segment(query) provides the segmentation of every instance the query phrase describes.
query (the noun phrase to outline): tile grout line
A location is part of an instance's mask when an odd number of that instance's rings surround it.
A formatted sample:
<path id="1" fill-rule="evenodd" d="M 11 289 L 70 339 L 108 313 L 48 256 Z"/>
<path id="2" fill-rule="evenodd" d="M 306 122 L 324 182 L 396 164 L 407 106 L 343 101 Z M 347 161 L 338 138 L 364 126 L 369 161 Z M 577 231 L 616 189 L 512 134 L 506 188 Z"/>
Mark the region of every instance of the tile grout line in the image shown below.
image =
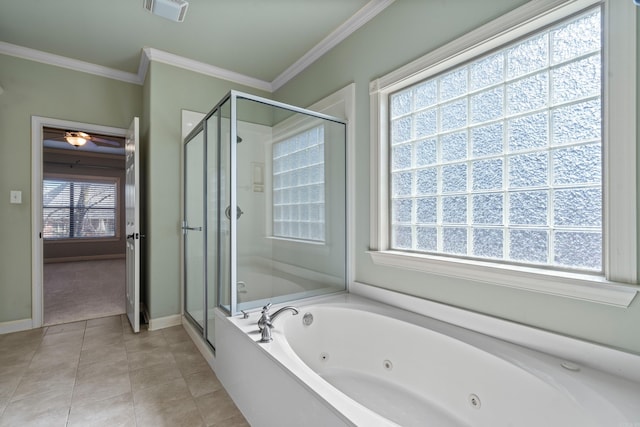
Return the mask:
<path id="1" fill-rule="evenodd" d="M 203 426 L 207 427 L 207 423 L 205 417 L 201 410 L 196 398 L 191 391 L 189 384 L 187 380 L 187 375 L 183 371 L 178 365 L 173 349 L 167 338 L 165 334 L 165 330 L 162 330 L 163 337 L 167 342 L 167 346 L 169 347 L 171 354 L 178 369 L 182 378 L 187 386 L 187 389 L 193 401 L 202 422 Z M 173 343 L 176 344 L 178 343 Z"/>
<path id="2" fill-rule="evenodd" d="M 19 387 L 22 383 L 26 374 L 26 372 L 31 364 L 37 352 L 41 348 L 44 337 L 48 331 L 48 327 L 42 327 L 44 330 L 39 339 L 39 343 L 34 350 L 32 355 L 29 359 L 28 363 L 26 365 L 25 371 L 21 374 L 19 379 L 9 397 L 7 402 L 5 406 L 0 414 L 0 422 L 7 409 L 12 402 L 13 404 L 13 398 L 15 394 Z"/>
<path id="3" fill-rule="evenodd" d="M 74 377 L 74 383 L 71 392 L 71 396 L 67 413 L 67 419 L 65 425 L 68 427 L 70 422 L 70 417 L 71 411 L 73 404 L 73 400 L 74 394 L 78 379 L 78 371 L 85 339 L 86 335 L 87 327 L 87 322 L 85 319 L 84 323 L 84 327 L 83 331 L 82 342 L 80 346 L 78 358 L 78 363 L 77 361 Z"/>
<path id="4" fill-rule="evenodd" d="M 133 385 L 132 377 L 131 372 L 131 367 L 129 363 L 129 352 L 126 345 L 126 342 L 124 342 L 124 335 L 125 327 L 130 327 L 128 323 L 128 317 L 127 319 L 127 323 L 124 323 L 122 315 L 121 316 L 122 329 L 123 337 L 123 346 L 125 351 L 127 367 L 127 371 L 129 376 L 130 388 L 131 403 L 133 411 L 133 420 L 134 426 L 138 427 L 138 416 L 136 410 L 136 406 L 134 398 Z M 132 331 L 132 333 L 136 333 Z"/>

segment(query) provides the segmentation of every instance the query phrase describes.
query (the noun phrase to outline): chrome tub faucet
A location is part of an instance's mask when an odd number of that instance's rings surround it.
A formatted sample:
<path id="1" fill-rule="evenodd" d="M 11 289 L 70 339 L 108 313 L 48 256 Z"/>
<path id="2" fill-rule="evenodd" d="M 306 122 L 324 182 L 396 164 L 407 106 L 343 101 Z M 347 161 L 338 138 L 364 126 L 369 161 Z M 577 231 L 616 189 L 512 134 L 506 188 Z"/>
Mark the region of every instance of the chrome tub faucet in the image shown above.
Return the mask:
<path id="1" fill-rule="evenodd" d="M 273 323 L 277 317 L 281 314 L 286 311 L 292 311 L 294 316 L 300 312 L 295 307 L 291 306 L 286 306 L 279 309 L 271 315 L 269 312 L 269 310 L 272 304 L 269 303 L 263 307 L 262 314 L 258 322 L 258 327 L 261 332 L 261 339 L 258 341 L 261 343 L 267 343 L 272 341 L 271 330 Z"/>

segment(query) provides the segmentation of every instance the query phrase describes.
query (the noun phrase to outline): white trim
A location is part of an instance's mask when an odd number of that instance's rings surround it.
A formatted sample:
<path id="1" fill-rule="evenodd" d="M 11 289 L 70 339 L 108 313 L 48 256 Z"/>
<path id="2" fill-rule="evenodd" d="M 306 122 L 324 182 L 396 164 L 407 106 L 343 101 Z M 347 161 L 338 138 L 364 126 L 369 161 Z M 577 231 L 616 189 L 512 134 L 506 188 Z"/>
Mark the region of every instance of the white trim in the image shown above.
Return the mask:
<path id="1" fill-rule="evenodd" d="M 419 271 L 433 274 L 537 292 L 541 293 L 606 304 L 625 308 L 629 306 L 638 292 L 637 286 L 611 282 L 606 280 L 600 276 L 592 276 L 584 274 L 577 274 L 485 262 L 434 256 L 396 251 L 368 251 L 369 255 L 375 264 L 385 266 Z"/>
<path id="2" fill-rule="evenodd" d="M 605 221 L 604 237 L 605 255 L 604 265 L 608 280 L 630 283 L 637 283 L 637 262 L 638 258 L 637 237 L 637 164 L 637 95 L 638 91 L 636 78 L 637 66 L 636 50 L 637 38 L 636 8 L 631 1 L 613 3 L 613 1 L 605 3 L 605 17 L 604 28 L 605 34 L 615 34 L 615 39 L 611 36 L 605 39 L 605 47 L 604 75 L 607 76 L 608 90 L 604 91 L 604 119 L 605 126 L 604 135 L 609 144 L 604 144 L 605 178 L 605 199 L 603 204 Z M 632 28 L 633 32 L 621 31 Z"/>
<path id="3" fill-rule="evenodd" d="M 141 53 L 140 60 L 137 73 L 138 81 L 139 85 L 144 85 L 150 64 L 150 59 L 143 48 L 143 52 Z"/>
<path id="4" fill-rule="evenodd" d="M 149 323 L 148 330 L 153 331 L 170 327 L 175 326 L 181 325 L 183 323 L 181 314 L 173 314 L 175 315 L 164 316 L 166 317 L 153 318 L 149 319 Z"/>
<path id="5" fill-rule="evenodd" d="M 173 54 L 150 47 L 144 47 L 141 54 L 137 74 L 95 64 L 0 41 L 0 54 L 4 54 L 38 62 L 134 84 L 143 85 L 145 81 L 150 62 L 154 61 L 163 63 L 194 72 L 240 84 L 271 93 L 279 89 L 303 71 L 318 59 L 384 10 L 396 0 L 370 0 L 369 2 L 295 62 L 271 82 L 262 80 L 212 65 Z"/>
<path id="6" fill-rule="evenodd" d="M 347 246 L 346 250 L 347 256 L 347 287 L 355 280 L 355 256 L 356 220 L 355 216 L 356 190 L 355 176 L 356 166 L 355 150 L 356 144 L 356 103 L 355 99 L 356 87 L 355 82 L 350 84 L 329 95 L 321 100 L 308 107 L 311 110 L 335 116 L 346 121 L 346 181 Z M 340 104 L 344 104 L 340 110 L 340 114 L 335 114 L 332 108 L 340 106 Z"/>
<path id="7" fill-rule="evenodd" d="M 50 65 L 56 66 L 99 76 L 122 81 L 128 83 L 141 84 L 139 75 L 83 61 L 62 56 L 24 47 L 0 41 L 0 54 L 4 54 Z"/>
<path id="8" fill-rule="evenodd" d="M 351 83 L 311 106 L 310 109 L 322 112 L 329 111 L 332 107 L 343 103 L 343 116 L 339 116 L 346 121 L 346 170 L 346 187 L 347 233 L 347 281 L 348 287 L 355 279 L 355 256 L 356 220 L 355 216 L 356 190 L 355 176 L 356 166 L 355 148 L 356 146 L 356 106 L 355 97 L 356 87 L 355 83 Z"/>
<path id="9" fill-rule="evenodd" d="M 209 76 L 229 81 L 272 93 L 271 83 L 228 70 L 208 64 L 186 58 L 173 54 L 149 47 L 145 47 L 143 50 L 145 56 L 151 61 L 159 62 Z"/>
<path id="10" fill-rule="evenodd" d="M 370 83 L 371 151 L 370 167 L 371 195 L 370 255 L 374 263 L 385 266 L 417 270 L 428 273 L 488 283 L 624 307 L 629 307 L 638 290 L 637 284 L 637 193 L 636 173 L 636 144 L 637 138 L 636 109 L 636 11 L 632 3 L 609 0 L 534 0 L 390 73 Z M 604 277 L 465 260 L 388 250 L 389 197 L 387 136 L 388 132 L 388 103 L 390 94 L 525 35 L 538 28 L 591 6 L 601 3 L 605 5 L 605 74 L 606 78 L 605 121 L 609 126 L 605 129 L 605 208 Z"/>
<path id="11" fill-rule="evenodd" d="M 31 185 L 31 213 L 32 255 L 31 259 L 32 281 L 32 302 L 31 306 L 32 316 L 32 327 L 36 328 L 42 326 L 44 317 L 43 288 L 43 249 L 44 241 L 41 235 L 42 229 L 42 191 L 43 169 L 43 148 L 42 137 L 45 118 L 34 116 L 32 119 L 31 130 L 32 140 L 31 155 L 32 163 L 31 168 L 32 172 Z"/>
<path id="12" fill-rule="evenodd" d="M 484 51 L 489 51 L 517 38 L 525 35 L 539 27 L 549 24 L 558 19 L 557 12 L 562 6 L 562 15 L 568 15 L 598 3 L 603 0 L 533 0 L 520 7 L 497 18 L 489 23 L 469 32 L 445 45 L 379 78 L 371 83 L 370 89 L 386 93 L 410 85 L 440 72 L 457 64 L 473 58 L 478 55 L 477 49 L 480 45 Z M 424 73 L 427 68 L 429 73 Z"/>
<path id="13" fill-rule="evenodd" d="M 32 328 L 43 326 L 43 310 L 44 306 L 43 299 L 43 240 L 40 236 L 42 229 L 42 183 L 43 175 L 42 164 L 43 156 L 42 131 L 43 127 L 49 127 L 80 130 L 92 133 L 125 137 L 126 129 L 84 123 L 37 116 L 31 116 L 31 133 L 32 137 L 31 148 L 32 161 L 31 166 L 31 197 L 32 253 L 31 269 L 32 273 Z"/>
<path id="14" fill-rule="evenodd" d="M 275 91 L 279 89 L 318 59 L 380 13 L 396 0 L 371 0 L 351 17 L 332 32 L 300 58 L 274 79 L 271 83 L 271 90 Z"/>
<path id="15" fill-rule="evenodd" d="M 32 319 L 20 319 L 22 320 L 17 320 L 4 322 L 0 323 L 0 335 L 5 334 L 22 331 L 28 330 L 33 328 L 33 324 Z"/>
<path id="16" fill-rule="evenodd" d="M 447 305 L 356 282 L 352 286 L 351 293 L 371 299 L 445 322 L 529 348 L 556 356 L 581 365 L 594 368 L 636 381 L 640 381 L 640 356 L 600 345 L 546 331 L 532 327 Z"/>

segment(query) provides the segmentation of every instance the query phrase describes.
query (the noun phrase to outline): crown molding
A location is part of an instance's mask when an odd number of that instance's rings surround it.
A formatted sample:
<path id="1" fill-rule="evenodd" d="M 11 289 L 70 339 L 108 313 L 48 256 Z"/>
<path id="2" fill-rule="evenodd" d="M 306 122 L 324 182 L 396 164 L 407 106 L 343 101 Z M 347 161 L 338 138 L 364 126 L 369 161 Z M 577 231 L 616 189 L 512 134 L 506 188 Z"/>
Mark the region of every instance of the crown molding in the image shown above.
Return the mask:
<path id="1" fill-rule="evenodd" d="M 367 4 L 273 80 L 269 82 L 225 69 L 149 47 L 143 47 L 141 55 L 138 70 L 136 74 L 37 50 L 0 41 L 0 54 L 4 54 L 64 68 L 134 84 L 143 85 L 145 81 L 150 62 L 155 61 L 209 76 L 229 81 L 271 93 L 283 86 L 326 53 L 376 16 L 396 0 L 370 0 Z"/>
<path id="2" fill-rule="evenodd" d="M 202 74 L 251 87 L 268 92 L 272 92 L 272 88 L 271 83 L 218 67 L 208 64 L 186 58 L 160 50 L 154 48 L 146 47 L 143 50 L 144 55 L 151 61 L 159 62 Z"/>
<path id="3" fill-rule="evenodd" d="M 371 0 L 350 18 L 342 24 L 299 59 L 278 76 L 271 83 L 272 91 L 276 91 L 300 73 L 318 59 L 380 13 L 396 0 Z"/>
<path id="4" fill-rule="evenodd" d="M 62 56 L 37 50 L 0 41 L 0 54 L 4 54 L 33 61 L 86 73 L 130 83 L 141 84 L 138 74 L 135 74 L 95 64 Z"/>
<path id="5" fill-rule="evenodd" d="M 146 79 L 147 72 L 150 64 L 150 59 L 143 48 L 142 52 L 140 56 L 140 60 L 138 70 L 137 76 L 141 85 L 143 85 Z"/>

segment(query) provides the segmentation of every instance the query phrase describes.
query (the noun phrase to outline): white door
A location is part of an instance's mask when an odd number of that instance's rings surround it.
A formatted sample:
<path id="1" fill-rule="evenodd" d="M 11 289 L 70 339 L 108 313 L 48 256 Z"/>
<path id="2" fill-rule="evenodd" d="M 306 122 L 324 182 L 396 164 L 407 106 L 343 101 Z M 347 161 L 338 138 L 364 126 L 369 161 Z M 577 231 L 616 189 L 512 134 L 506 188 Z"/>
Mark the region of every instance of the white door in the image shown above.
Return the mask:
<path id="1" fill-rule="evenodd" d="M 126 297 L 127 315 L 134 332 L 139 332 L 140 322 L 140 239 L 140 220 L 139 161 L 139 120 L 136 116 L 126 134 L 125 148 L 126 154 L 125 210 L 126 208 Z"/>

